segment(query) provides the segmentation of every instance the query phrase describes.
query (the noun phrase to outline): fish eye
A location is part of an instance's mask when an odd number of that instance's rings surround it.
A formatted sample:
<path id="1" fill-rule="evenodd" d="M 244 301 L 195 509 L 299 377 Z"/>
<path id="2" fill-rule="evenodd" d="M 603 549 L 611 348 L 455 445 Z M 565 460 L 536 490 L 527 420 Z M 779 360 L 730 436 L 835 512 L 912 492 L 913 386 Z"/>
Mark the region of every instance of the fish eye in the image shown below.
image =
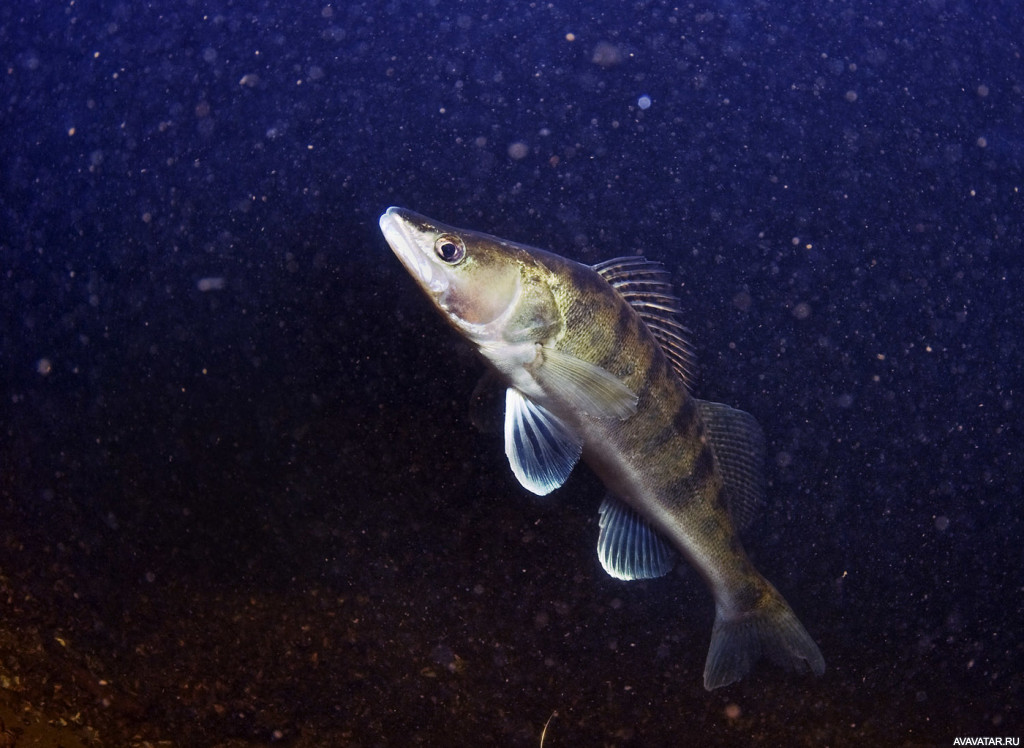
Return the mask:
<path id="1" fill-rule="evenodd" d="M 435 254 L 445 263 L 453 265 L 457 264 L 463 260 L 466 254 L 466 250 L 464 242 L 457 236 L 450 234 L 444 234 L 437 238 L 434 245 Z"/>

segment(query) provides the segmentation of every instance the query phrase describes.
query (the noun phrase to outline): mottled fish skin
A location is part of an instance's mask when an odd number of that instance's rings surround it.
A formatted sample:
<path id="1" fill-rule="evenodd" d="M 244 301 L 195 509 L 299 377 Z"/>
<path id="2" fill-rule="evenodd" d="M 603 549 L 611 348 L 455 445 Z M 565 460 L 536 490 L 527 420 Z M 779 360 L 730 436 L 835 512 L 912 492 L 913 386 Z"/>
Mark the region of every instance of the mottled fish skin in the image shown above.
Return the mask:
<path id="1" fill-rule="evenodd" d="M 776 589 L 755 569 L 742 548 L 727 502 L 722 474 L 697 400 L 692 396 L 643 318 L 598 271 L 560 256 L 472 231 L 447 226 L 409 211 L 391 207 L 381 218 L 381 227 L 391 247 L 453 326 L 469 339 L 508 384 L 564 422 L 582 441 L 582 457 L 615 497 L 622 499 L 696 568 L 709 585 L 716 603 L 716 620 L 705 670 L 705 685 L 709 690 L 739 680 L 762 655 L 788 667 L 822 673 L 825 663 L 817 647 Z M 560 395 L 551 383 L 547 359 L 557 355 L 580 360 L 611 374 L 635 395 L 635 410 L 627 417 L 595 417 Z M 438 237 L 449 237 L 465 249 L 467 266 L 449 268 L 436 257 Z"/>

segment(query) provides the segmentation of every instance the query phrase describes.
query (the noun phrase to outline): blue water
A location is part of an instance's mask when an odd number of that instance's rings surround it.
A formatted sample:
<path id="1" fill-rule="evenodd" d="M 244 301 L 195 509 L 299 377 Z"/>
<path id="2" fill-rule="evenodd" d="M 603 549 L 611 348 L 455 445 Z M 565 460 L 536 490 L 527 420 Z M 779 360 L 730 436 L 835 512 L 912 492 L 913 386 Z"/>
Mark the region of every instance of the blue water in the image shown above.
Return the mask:
<path id="1" fill-rule="evenodd" d="M 951 745 L 956 736 L 1022 736 L 1022 385 L 1024 253 L 1024 24 L 1016 2 L 528 3 L 13 3 L 0 7 L 0 418 L 0 586 L 11 608 L 0 616 L 1 707 L 27 702 L 55 717 L 81 713 L 116 743 L 138 733 L 206 746 L 230 739 L 364 745 L 480 743 L 535 746 L 548 719 L 547 745 L 632 744 Z M 590 262 L 639 252 L 671 269 L 699 357 L 697 395 L 751 411 L 767 432 L 769 505 L 743 541 L 819 643 L 828 665 L 823 679 L 788 675 L 763 662 L 746 682 L 709 695 L 700 687 L 713 603 L 694 573 L 626 586 L 603 575 L 594 552 L 600 485 L 585 469 L 543 502 L 526 496 L 506 469 L 499 439 L 473 429 L 466 406 L 482 367 L 431 309 L 378 235 L 377 216 L 391 204 Z"/>

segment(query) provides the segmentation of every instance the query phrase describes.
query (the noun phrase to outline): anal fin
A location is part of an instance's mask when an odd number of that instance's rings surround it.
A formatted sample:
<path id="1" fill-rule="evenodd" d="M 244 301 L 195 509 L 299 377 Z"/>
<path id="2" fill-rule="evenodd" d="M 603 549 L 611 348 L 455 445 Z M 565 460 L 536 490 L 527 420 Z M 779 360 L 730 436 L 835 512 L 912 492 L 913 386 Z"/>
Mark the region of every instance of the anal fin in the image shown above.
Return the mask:
<path id="1" fill-rule="evenodd" d="M 662 576 L 672 569 L 676 562 L 676 553 L 669 543 L 643 518 L 623 501 L 615 496 L 607 495 L 600 506 L 598 555 L 603 567 L 611 577 L 623 580 L 649 579 Z"/>

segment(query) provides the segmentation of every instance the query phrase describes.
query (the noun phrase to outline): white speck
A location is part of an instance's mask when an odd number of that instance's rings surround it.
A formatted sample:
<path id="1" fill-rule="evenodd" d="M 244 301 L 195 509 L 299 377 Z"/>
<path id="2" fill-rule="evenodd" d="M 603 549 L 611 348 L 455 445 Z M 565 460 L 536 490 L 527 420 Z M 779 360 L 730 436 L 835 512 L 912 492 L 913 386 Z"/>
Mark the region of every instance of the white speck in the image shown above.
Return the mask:
<path id="1" fill-rule="evenodd" d="M 812 312 L 810 305 L 805 302 L 800 302 L 794 306 L 791 313 L 796 319 L 801 320 L 809 318 Z"/>
<path id="2" fill-rule="evenodd" d="M 222 290 L 225 285 L 225 279 L 222 277 L 206 277 L 200 279 L 197 283 L 198 290 L 205 292 L 218 290 Z"/>
<path id="3" fill-rule="evenodd" d="M 639 96 L 637 103 L 638 107 L 642 110 L 646 110 L 650 108 L 652 101 L 650 97 L 646 95 Z"/>
<path id="4" fill-rule="evenodd" d="M 604 68 L 611 68 L 622 62 L 623 55 L 620 49 L 615 45 L 608 42 L 602 41 L 595 46 L 592 58 L 592 62 Z"/>
<path id="5" fill-rule="evenodd" d="M 518 141 L 520 142 L 514 142 L 508 146 L 508 156 L 514 160 L 520 160 L 526 157 L 529 152 L 529 148 L 524 142 Z"/>

